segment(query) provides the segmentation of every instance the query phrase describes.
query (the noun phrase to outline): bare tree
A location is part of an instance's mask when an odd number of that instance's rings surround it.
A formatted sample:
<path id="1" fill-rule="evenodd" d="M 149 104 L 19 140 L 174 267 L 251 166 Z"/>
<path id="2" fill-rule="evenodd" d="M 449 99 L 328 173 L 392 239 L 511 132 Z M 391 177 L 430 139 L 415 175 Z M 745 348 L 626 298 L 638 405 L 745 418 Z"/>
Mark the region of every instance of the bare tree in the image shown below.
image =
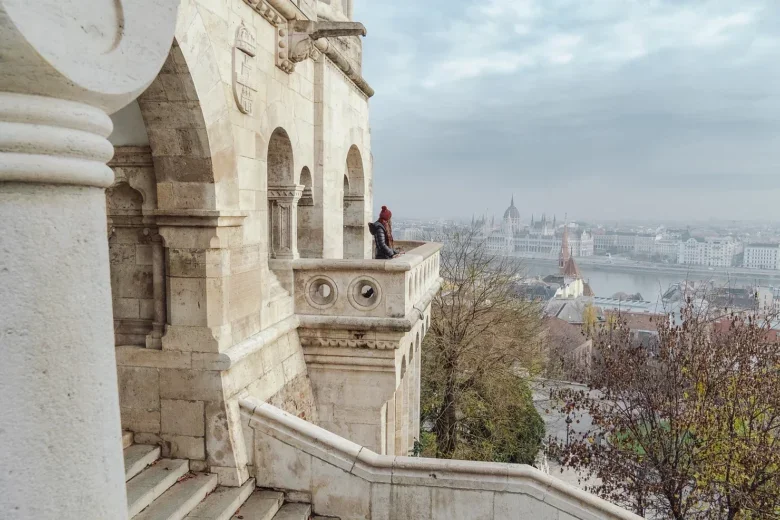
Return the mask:
<path id="1" fill-rule="evenodd" d="M 658 342 L 652 350 L 636 345 L 624 321 L 604 327 L 594 337 L 595 358 L 588 391 L 561 390 L 556 396 L 563 412 L 575 418 L 587 413 L 594 427 L 566 442 L 551 440 L 552 453 L 566 466 L 578 468 L 599 482 L 590 490 L 641 515 L 678 519 L 746 519 L 780 518 L 780 349 L 766 319 L 731 315 L 717 323 L 707 318 L 705 312 L 689 303 L 681 312 L 677 326 L 662 317 L 657 324 Z"/>
<path id="2" fill-rule="evenodd" d="M 506 411 L 515 417 L 515 422 L 523 422 L 524 413 L 531 428 L 530 437 L 543 435 L 543 423 L 532 407 L 530 393 L 519 395 L 515 392 L 526 387 L 521 377 L 538 371 L 540 355 L 540 310 L 537 304 L 524 302 L 517 298 L 514 283 L 522 276 L 522 268 L 514 259 L 492 254 L 474 227 L 455 230 L 445 234 L 440 269 L 444 282 L 443 288 L 432 303 L 433 317 L 430 331 L 427 335 L 423 355 L 423 420 L 432 424 L 436 439 L 435 456 L 450 457 L 459 449 L 459 444 L 485 430 L 473 421 L 475 411 L 491 407 L 491 403 L 500 393 L 501 384 L 507 389 L 505 394 L 521 401 L 527 396 L 527 402 L 518 402 L 517 407 Z M 494 439 L 507 433 L 492 429 L 490 434 Z M 539 438 L 531 456 L 532 461 L 538 447 Z M 470 457 L 461 450 L 459 456 Z M 498 414 L 500 406 L 493 409 Z M 525 432 L 517 431 L 521 437 Z"/>

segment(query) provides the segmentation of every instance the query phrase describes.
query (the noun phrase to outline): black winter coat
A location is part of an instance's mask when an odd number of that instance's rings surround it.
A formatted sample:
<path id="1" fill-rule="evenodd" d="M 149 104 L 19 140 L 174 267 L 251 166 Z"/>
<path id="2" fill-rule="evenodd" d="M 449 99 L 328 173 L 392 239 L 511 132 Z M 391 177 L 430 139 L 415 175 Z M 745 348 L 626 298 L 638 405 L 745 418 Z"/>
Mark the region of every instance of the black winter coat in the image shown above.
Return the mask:
<path id="1" fill-rule="evenodd" d="M 374 236 L 376 245 L 376 254 L 375 259 L 392 259 L 398 252 L 388 246 L 387 241 L 386 231 L 383 225 L 378 221 L 374 223 L 369 223 L 369 228 L 372 235 Z"/>

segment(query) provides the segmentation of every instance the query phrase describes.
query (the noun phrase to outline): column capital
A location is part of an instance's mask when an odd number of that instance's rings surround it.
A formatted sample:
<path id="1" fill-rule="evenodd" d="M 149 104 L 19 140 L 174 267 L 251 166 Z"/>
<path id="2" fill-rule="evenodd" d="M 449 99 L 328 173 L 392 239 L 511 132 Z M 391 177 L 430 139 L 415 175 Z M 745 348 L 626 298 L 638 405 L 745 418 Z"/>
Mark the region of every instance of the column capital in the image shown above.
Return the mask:
<path id="1" fill-rule="evenodd" d="M 0 77 L 0 91 L 20 93 L 74 101 L 98 107 L 109 114 L 118 110 L 137 97 L 155 78 L 168 54 L 173 37 L 179 0 L 95 0 L 88 2 L 76 0 L 0 0 L 0 51 L 3 56 L 3 73 Z"/>
<path id="2" fill-rule="evenodd" d="M 304 187 L 303 185 L 284 185 L 282 186 L 268 186 L 267 193 L 268 199 L 271 200 L 283 202 L 297 202 L 301 197 L 303 193 Z"/>
<path id="3" fill-rule="evenodd" d="M 272 257 L 276 259 L 295 259 L 299 257 L 297 242 L 297 206 L 304 189 L 303 185 L 292 184 L 286 185 L 267 186 L 267 196 L 269 203 L 269 222 L 271 233 L 271 247 Z"/>

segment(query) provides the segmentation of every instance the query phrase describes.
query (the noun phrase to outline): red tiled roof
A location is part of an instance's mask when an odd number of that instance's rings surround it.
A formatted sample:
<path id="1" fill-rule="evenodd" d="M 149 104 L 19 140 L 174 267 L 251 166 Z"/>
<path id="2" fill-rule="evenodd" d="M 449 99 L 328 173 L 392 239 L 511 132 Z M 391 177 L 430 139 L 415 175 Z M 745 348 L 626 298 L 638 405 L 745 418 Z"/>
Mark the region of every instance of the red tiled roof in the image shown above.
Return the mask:
<path id="1" fill-rule="evenodd" d="M 566 352 L 570 352 L 586 342 L 587 338 L 583 335 L 581 325 L 571 324 L 564 320 L 554 317 L 544 318 L 544 322 L 547 327 L 547 336 L 550 343 Z"/>
<path id="2" fill-rule="evenodd" d="M 573 256 L 570 256 L 566 262 L 563 271 L 564 276 L 566 277 L 578 279 L 582 277 Z"/>
<path id="3" fill-rule="evenodd" d="M 661 314 L 657 315 L 642 313 L 619 312 L 611 311 L 605 311 L 605 316 L 610 317 L 614 316 L 619 318 L 627 324 L 629 330 L 646 330 L 653 331 L 657 330 L 659 321 L 665 319 L 665 316 Z"/>

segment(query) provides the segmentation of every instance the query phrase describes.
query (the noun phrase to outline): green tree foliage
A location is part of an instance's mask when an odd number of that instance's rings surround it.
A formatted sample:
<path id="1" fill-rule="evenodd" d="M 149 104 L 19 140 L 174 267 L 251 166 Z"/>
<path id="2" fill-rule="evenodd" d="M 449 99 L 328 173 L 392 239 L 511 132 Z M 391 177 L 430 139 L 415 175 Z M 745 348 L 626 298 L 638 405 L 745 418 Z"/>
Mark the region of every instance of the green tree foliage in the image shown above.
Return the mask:
<path id="1" fill-rule="evenodd" d="M 596 308 L 591 304 L 589 303 L 584 306 L 582 317 L 582 332 L 586 337 L 590 337 L 596 330 L 598 322 L 598 316 Z"/>
<path id="2" fill-rule="evenodd" d="M 681 519 L 749 519 L 780 518 L 780 347 L 769 331 L 767 320 L 731 315 L 715 324 L 690 305 L 681 312 L 681 325 L 671 326 L 664 318 L 658 322 L 658 342 L 655 348 L 638 348 L 624 322 L 602 328 L 594 337 L 595 358 L 587 391 L 562 390 L 556 396 L 564 413 L 590 415 L 594 428 L 576 437 L 568 444 L 551 440 L 551 451 L 564 465 L 579 469 L 599 482 L 590 491 L 648 517 Z"/>
<path id="3" fill-rule="evenodd" d="M 423 455 L 444 458 L 532 463 L 544 437 L 544 423 L 534 408 L 530 391 L 524 379 L 539 370 L 541 361 L 540 311 L 537 305 L 521 301 L 515 296 L 513 285 L 520 273 L 520 268 L 513 260 L 491 255 L 473 230 L 453 233 L 444 238 L 446 246 L 442 253 L 440 271 L 445 283 L 443 288 L 433 301 L 431 327 L 425 338 L 422 359 L 421 404 L 422 423 L 432 430 L 421 442 Z"/>

